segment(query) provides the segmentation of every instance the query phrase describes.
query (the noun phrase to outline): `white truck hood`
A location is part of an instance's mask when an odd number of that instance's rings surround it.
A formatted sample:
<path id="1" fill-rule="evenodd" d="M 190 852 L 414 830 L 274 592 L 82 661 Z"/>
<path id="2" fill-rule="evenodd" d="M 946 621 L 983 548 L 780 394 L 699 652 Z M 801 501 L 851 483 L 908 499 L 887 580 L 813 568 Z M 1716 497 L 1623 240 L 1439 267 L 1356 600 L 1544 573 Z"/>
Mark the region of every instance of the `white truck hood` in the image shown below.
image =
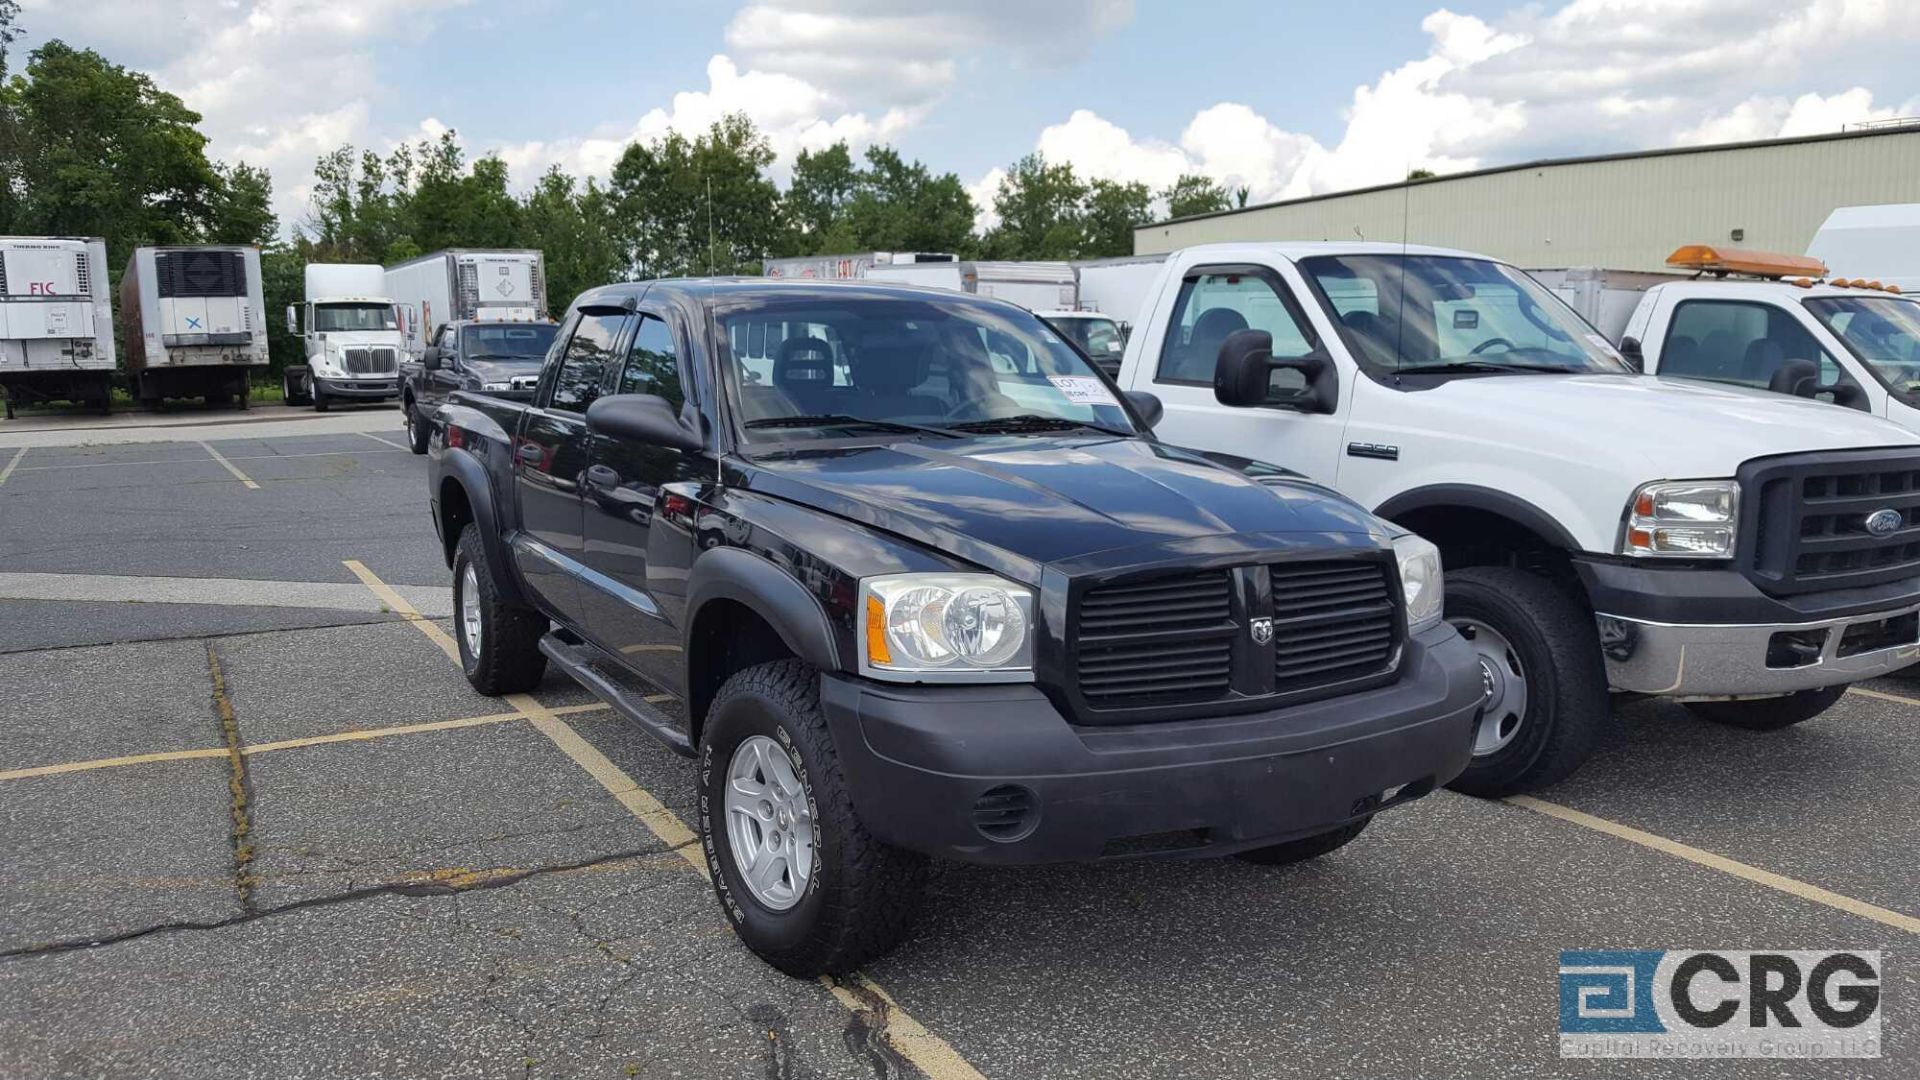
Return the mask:
<path id="1" fill-rule="evenodd" d="M 1623 509 L 1638 486 L 1655 480 L 1729 478 L 1749 459 L 1808 451 L 1920 446 L 1920 437 L 1891 422 L 1832 404 L 1688 380 L 1626 375 L 1505 375 L 1454 379 L 1429 389 L 1407 390 L 1363 382 L 1344 437 L 1350 441 L 1395 446 L 1398 460 L 1342 459 L 1338 486 L 1372 508 L 1419 488 L 1465 484 L 1518 497 L 1552 516 L 1581 546 L 1590 551 L 1612 551 Z"/>

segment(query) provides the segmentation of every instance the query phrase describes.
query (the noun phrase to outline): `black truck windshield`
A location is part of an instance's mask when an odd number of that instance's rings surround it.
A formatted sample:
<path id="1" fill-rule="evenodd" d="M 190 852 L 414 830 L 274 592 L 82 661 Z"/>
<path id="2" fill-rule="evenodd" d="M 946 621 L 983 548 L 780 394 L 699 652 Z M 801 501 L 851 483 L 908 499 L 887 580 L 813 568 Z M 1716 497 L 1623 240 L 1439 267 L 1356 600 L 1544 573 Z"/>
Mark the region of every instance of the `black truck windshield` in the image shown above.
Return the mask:
<path id="1" fill-rule="evenodd" d="M 552 324 L 529 323 L 522 324 L 474 325 L 462 329 L 461 353 L 466 359 L 537 362 L 543 360 L 558 328 Z"/>
<path id="2" fill-rule="evenodd" d="M 1053 331 L 1031 315 L 961 300 L 811 296 L 719 313 L 716 330 L 732 359 L 721 365 L 748 441 L 836 438 L 887 430 L 927 433 L 1020 434 L 1083 430 L 1132 435 L 1138 431 L 1107 381 Z"/>
<path id="3" fill-rule="evenodd" d="M 1608 342 L 1561 301 L 1521 271 L 1487 260 L 1421 255 L 1371 254 L 1309 257 L 1298 263 L 1317 289 L 1348 348 L 1362 364 L 1378 374 L 1557 373 L 1628 373 L 1632 371 Z"/>
<path id="4" fill-rule="evenodd" d="M 352 332 L 391 330 L 398 329 L 394 307 L 384 304 L 372 304 L 341 303 L 315 305 L 313 309 L 313 330 L 317 332 Z"/>

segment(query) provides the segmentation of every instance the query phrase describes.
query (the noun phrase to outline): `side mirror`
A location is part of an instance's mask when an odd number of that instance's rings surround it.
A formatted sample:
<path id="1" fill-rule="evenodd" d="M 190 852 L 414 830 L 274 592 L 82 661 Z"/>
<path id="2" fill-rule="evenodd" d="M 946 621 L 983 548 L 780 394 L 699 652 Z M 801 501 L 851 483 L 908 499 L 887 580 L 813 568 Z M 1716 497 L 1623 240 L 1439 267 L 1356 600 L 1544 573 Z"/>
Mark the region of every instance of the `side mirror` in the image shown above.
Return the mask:
<path id="1" fill-rule="evenodd" d="M 1338 388 L 1337 372 L 1329 358 L 1320 353 L 1298 358 L 1277 359 L 1272 356 L 1272 336 L 1266 330 L 1245 329 L 1229 334 L 1217 355 L 1214 385 L 1215 396 L 1220 403 L 1234 407 L 1250 407 L 1278 403 L 1309 412 L 1331 413 L 1337 404 Z M 1276 370 L 1295 370 L 1303 375 L 1307 385 L 1303 393 L 1278 402 L 1271 391 L 1271 375 Z"/>
<path id="2" fill-rule="evenodd" d="M 285 311 L 286 328 L 289 334 L 300 336 L 300 331 L 297 305 L 288 304 Z"/>
<path id="3" fill-rule="evenodd" d="M 427 346 L 422 354 L 422 363 L 425 369 L 431 371 L 436 371 L 441 369 L 443 365 L 443 360 L 440 348 L 436 346 Z"/>
<path id="4" fill-rule="evenodd" d="M 1164 415 L 1164 405 L 1158 397 L 1150 392 L 1129 390 L 1122 393 L 1148 431 L 1157 426 Z"/>
<path id="5" fill-rule="evenodd" d="M 683 425 L 671 404 L 659 396 L 644 394 L 617 394 L 599 397 L 589 406 L 585 415 L 588 428 L 598 434 L 684 451 L 696 451 L 704 448 L 703 439 Z"/>
<path id="6" fill-rule="evenodd" d="M 1622 356 L 1635 371 L 1644 372 L 1644 359 L 1642 346 L 1638 339 L 1626 337 L 1619 342 L 1618 350 Z"/>
<path id="7" fill-rule="evenodd" d="M 1768 391 L 1812 398 L 1822 389 L 1819 385 L 1819 367 L 1814 361 L 1803 359 L 1786 359 L 1776 369 L 1768 382 Z"/>

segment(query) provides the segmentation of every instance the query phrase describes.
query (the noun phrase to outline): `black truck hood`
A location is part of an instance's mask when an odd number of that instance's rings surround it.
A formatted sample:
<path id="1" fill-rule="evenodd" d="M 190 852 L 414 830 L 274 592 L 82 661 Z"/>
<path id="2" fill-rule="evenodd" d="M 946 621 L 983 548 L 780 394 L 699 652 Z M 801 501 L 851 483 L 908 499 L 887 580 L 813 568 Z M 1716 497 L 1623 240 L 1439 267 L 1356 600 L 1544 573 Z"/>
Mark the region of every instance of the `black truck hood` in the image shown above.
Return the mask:
<path id="1" fill-rule="evenodd" d="M 1075 437 L 990 437 L 963 441 L 903 440 L 881 445 L 790 448 L 749 457 L 751 488 L 922 543 L 994 570 L 1033 582 L 1044 565 L 1064 566 L 1101 553 L 1159 545 L 1170 550 L 1225 549 L 1205 539 L 1233 536 L 1235 548 L 1299 548 L 1303 532 L 1343 538 L 1336 546 L 1352 546 L 1356 535 L 1386 534 L 1383 524 L 1362 508 L 1327 490 L 1269 467 L 1235 468 L 1194 452 L 1140 439 Z"/>

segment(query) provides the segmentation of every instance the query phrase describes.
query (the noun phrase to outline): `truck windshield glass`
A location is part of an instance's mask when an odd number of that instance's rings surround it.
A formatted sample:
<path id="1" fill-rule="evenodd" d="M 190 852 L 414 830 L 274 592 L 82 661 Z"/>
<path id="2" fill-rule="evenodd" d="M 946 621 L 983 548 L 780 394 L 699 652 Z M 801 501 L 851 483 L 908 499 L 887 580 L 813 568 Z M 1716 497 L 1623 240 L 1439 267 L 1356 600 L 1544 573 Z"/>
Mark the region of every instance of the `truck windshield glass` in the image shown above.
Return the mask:
<path id="1" fill-rule="evenodd" d="M 1089 355 L 1097 358 L 1111 354 L 1118 354 L 1124 350 L 1125 339 L 1116 321 L 1105 318 L 1064 317 L 1048 318 L 1049 324 L 1061 334 L 1069 338 Z"/>
<path id="2" fill-rule="evenodd" d="M 1920 396 L 1920 302 L 1886 296 L 1882 297 L 1821 297 L 1804 300 L 1805 305 L 1889 389 L 1905 397 Z"/>
<path id="3" fill-rule="evenodd" d="M 393 330 L 398 328 L 394 309 L 390 304 L 334 304 L 314 305 L 313 330 L 317 332 L 347 332 Z"/>
<path id="4" fill-rule="evenodd" d="M 1561 301 L 1520 271 L 1492 261 L 1442 256 L 1373 254 L 1306 258 L 1298 264 L 1315 285 L 1344 342 L 1365 367 L 1388 374 L 1445 374 L 1483 372 L 1632 372 L 1611 345 Z"/>
<path id="5" fill-rule="evenodd" d="M 462 356 L 471 360 L 521 361 L 536 363 L 543 360 L 556 334 L 557 327 L 549 324 L 471 325 L 462 331 Z"/>
<path id="6" fill-rule="evenodd" d="M 839 438 L 887 426 L 969 433 L 1022 433 L 1090 428 L 1135 435 L 1137 429 L 1105 379 L 1046 325 L 1025 312 L 1005 311 L 964 300 L 814 297 L 721 312 L 717 317 L 718 339 L 727 345 L 730 359 L 721 365 L 747 441 Z"/>

